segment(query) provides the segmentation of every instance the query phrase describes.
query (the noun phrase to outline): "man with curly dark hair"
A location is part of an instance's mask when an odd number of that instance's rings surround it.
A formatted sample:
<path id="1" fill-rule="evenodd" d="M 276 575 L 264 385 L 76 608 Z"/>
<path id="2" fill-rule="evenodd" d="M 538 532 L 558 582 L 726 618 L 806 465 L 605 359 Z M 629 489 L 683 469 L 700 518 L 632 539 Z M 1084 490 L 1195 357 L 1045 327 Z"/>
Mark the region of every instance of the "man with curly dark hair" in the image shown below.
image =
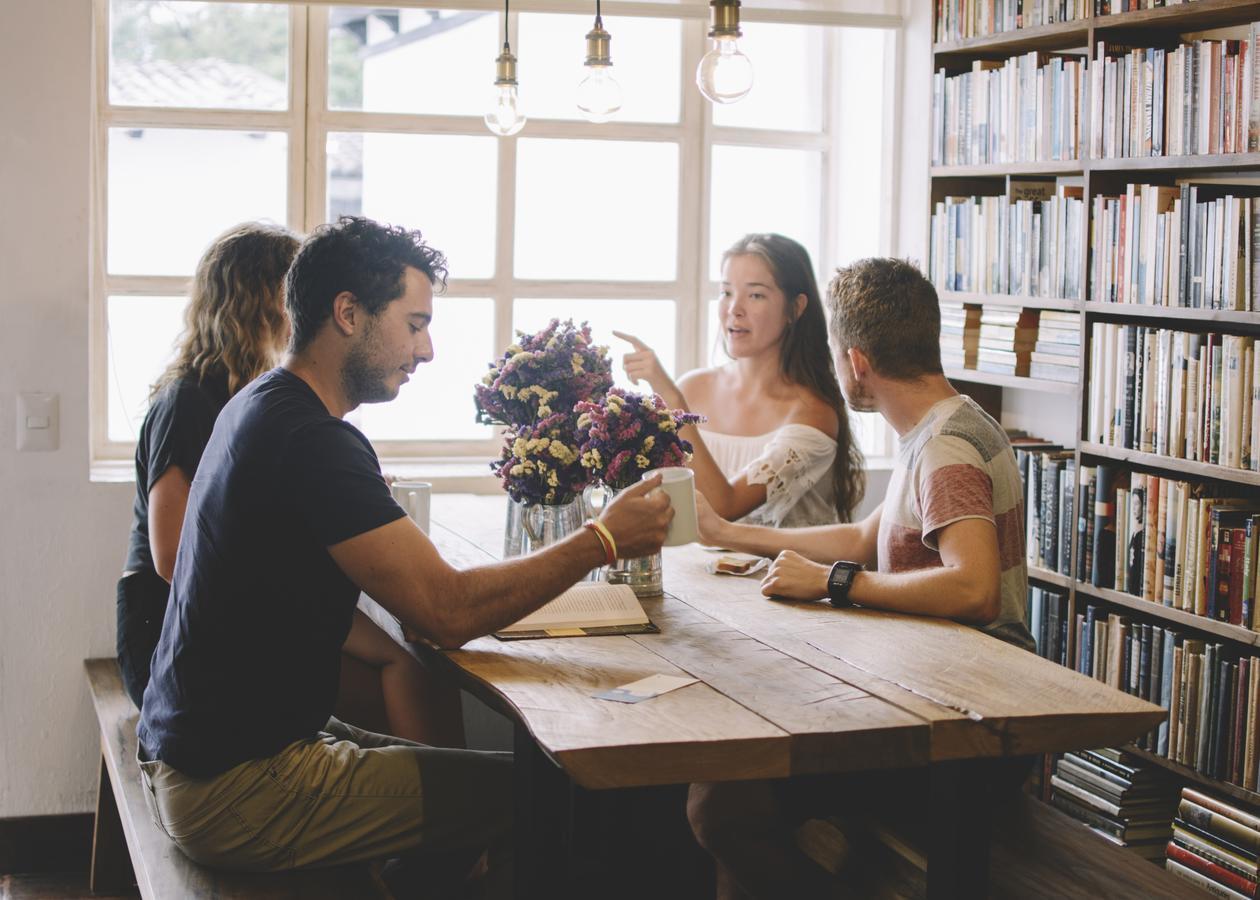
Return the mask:
<path id="1" fill-rule="evenodd" d="M 244 387 L 221 412 L 192 484 L 166 616 L 138 729 L 142 773 L 153 818 L 188 857 L 209 865 L 256 870 L 328 865 L 419 851 L 451 863 L 443 868 L 463 877 L 484 848 L 500 845 L 510 829 L 511 755 L 434 748 L 360 731 L 332 719 L 340 657 L 360 591 L 365 591 L 409 627 L 440 646 L 453 647 L 521 619 L 605 561 L 603 541 L 589 528 L 531 556 L 460 572 L 448 564 L 393 499 L 369 441 L 342 417 L 361 403 L 392 400 L 420 363 L 432 360 L 433 287 L 446 279 L 445 258 L 416 232 L 349 217 L 318 229 L 304 242 L 288 274 L 286 303 L 294 326 L 284 363 Z M 665 495 L 647 496 L 657 479 L 626 491 L 608 506 L 600 519 L 628 558 L 659 550 L 672 514 Z M 442 886 L 430 882 L 425 896 L 443 896 Z"/>

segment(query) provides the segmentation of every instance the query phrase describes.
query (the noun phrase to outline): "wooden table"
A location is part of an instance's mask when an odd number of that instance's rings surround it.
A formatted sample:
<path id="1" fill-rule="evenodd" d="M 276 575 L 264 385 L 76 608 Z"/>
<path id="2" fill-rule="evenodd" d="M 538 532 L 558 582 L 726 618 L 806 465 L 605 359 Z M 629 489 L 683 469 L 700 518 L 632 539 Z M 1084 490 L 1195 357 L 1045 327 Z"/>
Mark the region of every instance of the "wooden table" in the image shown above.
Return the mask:
<path id="1" fill-rule="evenodd" d="M 988 827 L 975 819 L 968 792 L 995 758 L 1123 743 L 1163 721 L 1164 710 L 953 622 L 857 609 L 838 610 L 822 603 L 779 603 L 761 597 L 757 579 L 709 575 L 704 566 L 712 554 L 693 545 L 664 550 L 665 597 L 644 600 L 643 606 L 662 632 L 658 635 L 570 638 L 508 642 L 483 637 L 456 651 L 430 653 L 468 689 L 516 723 L 518 833 L 535 839 L 563 832 L 565 809 L 550 802 L 570 782 L 597 789 L 931 766 L 932 827 L 927 847 L 929 897 L 984 896 L 988 854 Z M 501 556 L 505 497 L 437 494 L 433 499 L 431 535 L 446 558 L 459 567 L 479 566 Z M 564 889 L 553 881 L 563 870 L 562 848 L 543 840 L 517 855 L 521 897 L 557 895 Z M 657 673 L 692 676 L 701 682 L 632 706 L 594 699 L 592 694 Z"/>

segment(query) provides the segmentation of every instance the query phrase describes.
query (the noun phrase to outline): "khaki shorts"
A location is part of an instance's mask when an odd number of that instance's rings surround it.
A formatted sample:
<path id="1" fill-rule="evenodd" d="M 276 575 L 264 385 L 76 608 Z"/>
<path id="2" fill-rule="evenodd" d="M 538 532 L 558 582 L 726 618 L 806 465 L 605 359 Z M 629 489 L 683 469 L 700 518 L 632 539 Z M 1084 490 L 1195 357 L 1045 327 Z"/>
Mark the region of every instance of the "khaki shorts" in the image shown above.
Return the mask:
<path id="1" fill-rule="evenodd" d="M 440 853 L 485 849 L 504 842 L 511 828 L 512 806 L 511 754 L 440 749 L 366 732 L 330 718 L 325 730 L 268 758 L 249 761 L 211 778 L 191 778 L 160 761 L 140 761 L 146 801 L 155 824 L 191 859 L 210 866 L 242 870 L 263 871 L 338 864 L 403 854 L 413 850 Z"/>

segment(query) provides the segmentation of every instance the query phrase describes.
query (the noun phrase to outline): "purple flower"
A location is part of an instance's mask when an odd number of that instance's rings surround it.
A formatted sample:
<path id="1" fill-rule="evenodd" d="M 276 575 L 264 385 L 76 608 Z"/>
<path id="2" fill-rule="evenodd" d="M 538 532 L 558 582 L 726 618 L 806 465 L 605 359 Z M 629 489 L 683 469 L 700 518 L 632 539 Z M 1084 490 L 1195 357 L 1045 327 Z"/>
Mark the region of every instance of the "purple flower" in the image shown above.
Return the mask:
<path id="1" fill-rule="evenodd" d="M 690 457 L 692 445 L 677 434 L 681 427 L 703 421 L 702 416 L 678 410 L 670 410 L 657 394 L 644 395 L 612 387 L 600 401 L 579 401 L 574 410 L 577 415 L 577 437 L 582 465 L 609 487 L 620 489 L 636 483 L 645 471 L 666 466 L 685 465 Z"/>

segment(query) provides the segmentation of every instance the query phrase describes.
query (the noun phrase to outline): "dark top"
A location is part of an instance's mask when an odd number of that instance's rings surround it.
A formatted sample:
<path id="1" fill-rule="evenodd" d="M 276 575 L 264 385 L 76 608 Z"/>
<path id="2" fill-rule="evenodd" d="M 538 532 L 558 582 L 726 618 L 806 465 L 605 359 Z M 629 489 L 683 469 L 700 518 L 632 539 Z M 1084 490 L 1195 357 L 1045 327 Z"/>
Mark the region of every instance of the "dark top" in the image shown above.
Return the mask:
<path id="1" fill-rule="evenodd" d="M 292 742 L 315 736 L 331 715 L 338 687 L 341 648 L 348 634 L 359 591 L 334 562 L 326 548 L 404 516 L 385 483 L 376 456 L 367 439 L 351 425 L 330 415 L 315 393 L 296 375 L 277 367 L 243 389 L 223 408 L 192 485 L 166 617 L 144 699 L 138 733 L 145 752 L 188 775 L 207 778 L 248 760 L 274 755 Z"/>
<path id="2" fill-rule="evenodd" d="M 133 508 L 133 522 L 124 571 L 154 570 L 148 530 L 149 494 L 156 481 L 173 465 L 178 465 L 191 480 L 194 476 L 218 415 L 228 400 L 226 376 L 219 374 L 198 382 L 196 376 L 187 375 L 164 386 L 153 399 L 140 430 L 135 456 L 136 496 Z"/>

